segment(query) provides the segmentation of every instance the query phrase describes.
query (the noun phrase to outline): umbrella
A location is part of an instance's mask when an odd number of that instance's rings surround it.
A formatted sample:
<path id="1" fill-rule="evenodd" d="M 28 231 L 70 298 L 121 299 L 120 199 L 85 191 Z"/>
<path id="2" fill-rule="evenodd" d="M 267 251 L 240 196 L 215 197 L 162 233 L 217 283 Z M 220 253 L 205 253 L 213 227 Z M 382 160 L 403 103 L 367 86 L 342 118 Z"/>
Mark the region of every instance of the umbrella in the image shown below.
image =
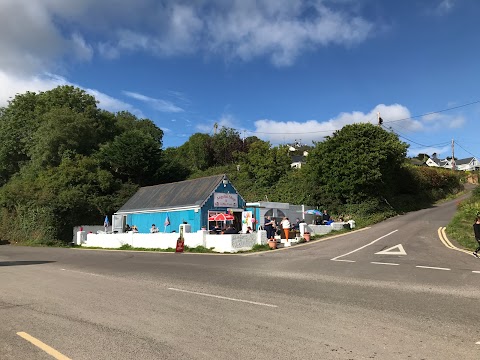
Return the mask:
<path id="1" fill-rule="evenodd" d="M 322 212 L 318 210 L 314 209 L 309 209 L 311 210 L 308 210 L 304 212 L 305 214 L 318 215 L 322 215 Z"/>
<path id="2" fill-rule="evenodd" d="M 208 218 L 208 221 L 229 221 L 234 220 L 234 216 L 230 214 L 218 213 L 220 214 L 217 214 Z"/>

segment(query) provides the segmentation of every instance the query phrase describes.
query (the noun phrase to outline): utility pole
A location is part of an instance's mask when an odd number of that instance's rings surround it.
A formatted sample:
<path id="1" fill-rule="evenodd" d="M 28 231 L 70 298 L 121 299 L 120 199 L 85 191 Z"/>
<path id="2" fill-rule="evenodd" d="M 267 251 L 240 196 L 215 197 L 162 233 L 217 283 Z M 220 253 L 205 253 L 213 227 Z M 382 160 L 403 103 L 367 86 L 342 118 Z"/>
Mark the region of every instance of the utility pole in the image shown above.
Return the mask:
<path id="1" fill-rule="evenodd" d="M 378 126 L 382 126 L 383 122 L 383 120 L 380 116 L 380 112 L 377 112 L 377 118 Z"/>
<path id="2" fill-rule="evenodd" d="M 219 125 L 215 122 L 213 126 L 214 128 L 214 135 L 216 135 L 218 126 Z"/>
<path id="3" fill-rule="evenodd" d="M 452 170 L 455 170 L 455 165 L 454 150 L 454 140 L 453 138 L 451 143 L 452 155 Z"/>

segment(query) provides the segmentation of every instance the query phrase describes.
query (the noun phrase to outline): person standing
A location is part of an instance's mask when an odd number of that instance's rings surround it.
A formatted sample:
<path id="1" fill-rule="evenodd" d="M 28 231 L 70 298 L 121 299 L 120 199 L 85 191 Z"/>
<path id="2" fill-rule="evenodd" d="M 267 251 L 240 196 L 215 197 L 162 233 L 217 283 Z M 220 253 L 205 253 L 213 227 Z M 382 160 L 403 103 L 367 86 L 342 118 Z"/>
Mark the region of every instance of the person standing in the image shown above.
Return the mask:
<path id="1" fill-rule="evenodd" d="M 286 241 L 288 242 L 289 237 L 289 233 L 291 225 L 289 220 L 288 217 L 284 217 L 281 223 L 282 228 L 284 232 Z"/>
<path id="2" fill-rule="evenodd" d="M 478 245 L 476 249 L 473 253 L 473 256 L 479 258 L 478 251 L 480 251 L 480 216 L 477 216 L 476 219 L 475 223 L 473 225 L 474 233 L 477 244 Z"/>
<path id="3" fill-rule="evenodd" d="M 271 219 L 271 216 L 266 216 L 265 220 L 264 227 L 267 233 L 267 239 L 272 240 L 274 239 L 274 224 L 275 224 L 274 220 Z"/>
<path id="4" fill-rule="evenodd" d="M 331 219 L 329 214 L 328 213 L 326 209 L 323 210 L 322 219 L 322 224 L 324 225 Z"/>

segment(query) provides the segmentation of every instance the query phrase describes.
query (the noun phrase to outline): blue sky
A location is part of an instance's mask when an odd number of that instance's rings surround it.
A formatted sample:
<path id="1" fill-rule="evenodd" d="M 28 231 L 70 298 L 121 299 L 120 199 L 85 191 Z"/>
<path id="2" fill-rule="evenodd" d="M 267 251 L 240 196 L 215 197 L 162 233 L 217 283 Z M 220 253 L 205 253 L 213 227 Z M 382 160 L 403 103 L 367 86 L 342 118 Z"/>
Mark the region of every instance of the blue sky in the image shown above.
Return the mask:
<path id="1" fill-rule="evenodd" d="M 438 152 L 442 158 L 451 154 L 450 140 L 455 139 L 455 155 L 460 158 L 480 155 L 479 127 L 480 102 L 480 45 L 480 2 L 473 0 L 422 0 L 410 1 L 376 0 L 229 0 L 166 1 L 158 0 L 86 0 L 78 1 L 46 0 L 0 0 L 0 106 L 6 106 L 9 97 L 21 92 L 46 90 L 61 84 L 74 84 L 96 96 L 102 108 L 112 111 L 128 110 L 139 116 L 151 119 L 165 132 L 164 146 L 180 146 L 195 132 L 213 133 L 213 124 L 235 128 L 244 136 L 257 136 L 276 145 L 296 140 L 310 145 L 345 125 L 357 122 L 376 122 L 379 111 L 385 126 L 411 145 L 409 154 Z"/>

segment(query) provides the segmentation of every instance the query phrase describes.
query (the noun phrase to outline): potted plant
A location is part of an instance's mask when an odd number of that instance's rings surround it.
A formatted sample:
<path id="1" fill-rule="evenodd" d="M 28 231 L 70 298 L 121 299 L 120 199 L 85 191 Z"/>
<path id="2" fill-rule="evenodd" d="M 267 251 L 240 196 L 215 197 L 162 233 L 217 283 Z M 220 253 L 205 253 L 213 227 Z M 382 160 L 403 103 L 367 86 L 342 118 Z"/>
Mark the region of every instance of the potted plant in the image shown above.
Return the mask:
<path id="1" fill-rule="evenodd" d="M 305 240 L 306 241 L 310 241 L 310 233 L 308 232 L 304 232 L 303 236 Z"/>
<path id="2" fill-rule="evenodd" d="M 269 239 L 268 242 L 269 247 L 272 249 L 276 249 L 277 247 L 277 243 L 276 239 Z"/>

